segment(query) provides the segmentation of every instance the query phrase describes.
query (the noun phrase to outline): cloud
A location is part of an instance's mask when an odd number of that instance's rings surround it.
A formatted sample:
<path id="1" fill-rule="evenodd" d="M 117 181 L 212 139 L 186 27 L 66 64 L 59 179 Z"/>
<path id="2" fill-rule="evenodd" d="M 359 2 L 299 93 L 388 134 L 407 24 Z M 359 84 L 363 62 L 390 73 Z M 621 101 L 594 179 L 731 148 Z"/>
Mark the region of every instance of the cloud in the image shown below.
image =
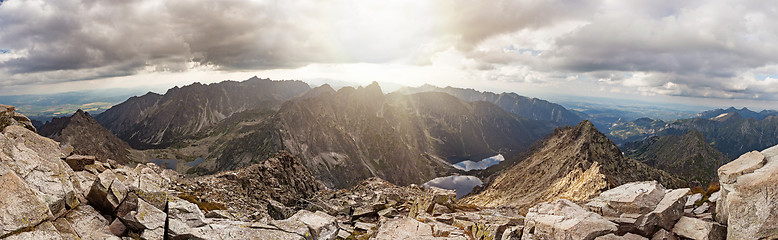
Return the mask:
<path id="1" fill-rule="evenodd" d="M 392 68 L 398 65 L 421 69 L 439 69 L 458 68 L 463 78 L 487 82 L 517 82 L 549 86 L 562 82 L 592 83 L 606 90 L 651 95 L 674 95 L 699 97 L 767 99 L 775 97 L 778 90 L 771 85 L 778 68 L 778 18 L 778 10 L 771 2 L 759 1 L 692 0 L 686 1 L 660 0 L 619 1 L 615 0 L 484 1 L 450 0 L 417 1 L 343 0 L 304 1 L 228 0 L 220 1 L 194 0 L 167 1 L 149 0 L 28 0 L 0 1 L 0 86 L 43 84 L 159 72 L 293 70 L 319 64 L 355 66 L 364 63 Z M 364 71 L 358 78 L 370 78 L 370 71 Z"/>

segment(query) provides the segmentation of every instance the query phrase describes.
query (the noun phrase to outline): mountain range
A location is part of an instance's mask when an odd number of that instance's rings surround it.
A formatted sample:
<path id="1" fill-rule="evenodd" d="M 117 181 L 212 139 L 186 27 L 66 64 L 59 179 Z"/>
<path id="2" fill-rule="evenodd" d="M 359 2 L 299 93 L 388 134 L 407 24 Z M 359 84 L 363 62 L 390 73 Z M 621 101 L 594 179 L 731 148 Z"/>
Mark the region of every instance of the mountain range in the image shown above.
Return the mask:
<path id="1" fill-rule="evenodd" d="M 260 107 L 276 109 L 284 102 L 310 89 L 306 83 L 299 81 L 273 81 L 254 77 L 243 82 L 227 81 L 206 85 L 197 83 L 179 88 L 175 87 L 170 89 L 163 95 L 151 92 L 139 97 L 133 97 L 109 109 L 95 117 L 99 123 L 137 149 L 162 148 L 167 147 L 181 138 L 197 132 L 238 112 L 249 110 Z"/>
<path id="2" fill-rule="evenodd" d="M 442 88 L 432 85 L 426 84 L 416 88 L 407 87 L 396 91 L 404 94 L 423 92 L 441 92 L 446 93 L 468 102 L 483 101 L 493 103 L 506 111 L 525 118 L 537 120 L 542 120 L 556 122 L 569 125 L 574 125 L 583 120 L 579 115 L 558 104 L 552 103 L 541 99 L 525 97 L 514 93 L 501 93 L 483 92 L 472 89 L 468 89 L 449 87 Z"/>
<path id="3" fill-rule="evenodd" d="M 485 102 L 466 102 L 445 93 L 427 92 L 408 95 L 398 93 L 384 94 L 377 83 L 358 88 L 345 87 L 336 91 L 326 85 L 315 88 L 281 105 L 277 111 L 270 109 L 256 109 L 239 113 L 197 133 L 175 146 L 180 153 L 205 154 L 205 162 L 187 171 L 191 173 L 208 173 L 239 168 L 264 159 L 282 149 L 301 157 L 305 165 L 329 187 L 347 187 L 372 176 L 378 176 L 391 182 L 404 185 L 422 182 L 455 170 L 450 164 L 477 156 L 490 156 L 499 153 L 508 156 L 514 156 L 551 131 L 556 125 L 551 122 L 525 119 L 509 113 L 493 104 Z"/>

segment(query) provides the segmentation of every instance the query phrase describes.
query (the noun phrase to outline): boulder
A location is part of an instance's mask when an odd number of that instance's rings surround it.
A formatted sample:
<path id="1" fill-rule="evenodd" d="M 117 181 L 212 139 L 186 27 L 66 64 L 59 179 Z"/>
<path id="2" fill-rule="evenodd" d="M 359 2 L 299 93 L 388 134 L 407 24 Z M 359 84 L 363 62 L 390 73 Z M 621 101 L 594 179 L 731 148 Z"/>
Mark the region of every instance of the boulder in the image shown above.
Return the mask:
<path id="1" fill-rule="evenodd" d="M 89 192 L 86 197 L 89 202 L 103 212 L 112 213 L 121 203 L 127 195 L 128 189 L 122 182 L 118 180 L 116 174 L 110 169 L 104 171 L 98 175 L 91 187 Z"/>
<path id="2" fill-rule="evenodd" d="M 121 222 L 119 218 L 116 218 L 109 226 L 109 231 L 113 234 L 117 236 L 123 236 L 127 231 L 127 227 Z"/>
<path id="3" fill-rule="evenodd" d="M 47 204 L 50 211 L 56 217 L 61 216 L 67 209 L 74 208 L 79 204 L 76 194 L 77 181 L 73 171 L 61 158 L 63 154 L 57 142 L 39 135 L 25 128 L 13 125 L 5 128 L 0 136 L 0 167 L 12 171 Z"/>
<path id="4" fill-rule="evenodd" d="M 46 203 L 37 197 L 36 193 L 31 189 L 13 172 L 6 170 L 4 174 L 2 169 L 0 169 L 0 206 L 0 236 L 25 228 L 35 226 L 45 220 L 52 218 L 52 214 L 49 209 Z"/>
<path id="5" fill-rule="evenodd" d="M 566 199 L 562 199 L 549 203 L 542 203 L 530 208 L 526 216 L 523 235 L 523 239 L 569 239 L 573 240 L 582 239 L 593 239 L 597 237 L 609 234 L 617 231 L 617 225 L 597 214 L 586 210 L 574 203 Z"/>
<path id="6" fill-rule="evenodd" d="M 192 228 L 200 227 L 206 225 L 205 218 L 204 214 L 201 211 L 196 204 L 190 202 L 177 197 L 171 197 L 168 203 L 168 218 L 180 220 L 188 226 Z"/>
<path id="7" fill-rule="evenodd" d="M 606 235 L 595 238 L 595 240 L 647 240 L 648 238 L 635 234 L 629 233 L 625 233 L 627 234 L 620 236 L 612 233 L 607 235 Z"/>
<path id="8" fill-rule="evenodd" d="M 293 209 L 287 207 L 281 203 L 272 199 L 267 199 L 267 211 L 271 218 L 275 220 L 281 220 L 286 219 L 290 217 L 295 213 Z"/>
<path id="9" fill-rule="evenodd" d="M 302 236 L 312 236 L 312 238 L 321 240 L 325 239 L 329 240 L 334 239 L 338 236 L 338 224 L 336 218 L 319 211 L 313 213 L 306 210 L 300 210 L 293 216 L 285 220 L 273 221 L 271 225 L 275 226 L 284 231 L 289 232 L 296 233 Z"/>
<path id="10" fill-rule="evenodd" d="M 72 170 L 77 171 L 84 171 L 86 165 L 94 164 L 95 160 L 96 160 L 95 156 L 75 155 L 71 155 L 65 158 L 65 162 L 70 166 Z"/>
<path id="11" fill-rule="evenodd" d="M 0 104 L 0 132 L 4 129 L 9 126 L 17 126 L 25 128 L 31 131 L 36 132 L 37 130 L 33 125 L 29 118 L 19 113 L 15 112 L 15 107 L 13 106 Z"/>
<path id="12" fill-rule="evenodd" d="M 120 239 L 112 234 L 109 229 L 109 222 L 97 211 L 89 205 L 81 205 L 68 213 L 65 218 L 75 233 L 83 239 L 115 239 Z"/>
<path id="13" fill-rule="evenodd" d="M 660 229 L 652 236 L 651 240 L 679 240 L 679 239 L 675 234 L 664 229 Z"/>
<path id="14" fill-rule="evenodd" d="M 702 200 L 703 196 L 701 193 L 695 193 L 697 194 L 690 195 L 687 200 L 687 201 L 684 206 L 686 208 L 694 208 L 696 202 Z"/>
<path id="15" fill-rule="evenodd" d="M 411 218 L 400 218 L 396 219 L 392 219 L 387 221 L 379 227 L 378 231 L 375 236 L 375 240 L 385 240 L 408 239 L 435 239 L 431 226 Z"/>
<path id="16" fill-rule="evenodd" d="M 687 188 L 670 190 L 664 195 L 663 199 L 659 202 L 654 210 L 637 218 L 636 223 L 636 229 L 644 236 L 653 236 L 654 233 L 661 228 L 667 230 L 671 230 L 680 217 L 683 215 L 683 208 L 686 201 L 687 195 L 691 190 Z"/>
<path id="17" fill-rule="evenodd" d="M 716 221 L 727 225 L 727 239 L 778 239 L 778 193 L 778 155 L 778 145 L 760 152 L 748 152 L 737 159 L 719 168 L 718 172 L 721 184 L 721 194 L 716 205 Z"/>
<path id="18" fill-rule="evenodd" d="M 137 210 L 129 213 L 122 217 L 123 222 L 131 229 L 138 231 L 148 229 L 152 230 L 157 229 L 163 229 L 165 222 L 167 216 L 162 210 L 158 209 L 145 201 L 141 199 L 138 199 L 138 203 Z"/>
<path id="19" fill-rule="evenodd" d="M 680 236 L 696 240 L 721 240 L 726 239 L 727 231 L 725 227 L 715 222 L 701 220 L 701 219 L 686 217 L 682 217 L 675 225 L 672 231 Z"/>
<path id="20" fill-rule="evenodd" d="M 170 238 L 175 239 L 196 239 L 195 234 L 197 233 L 192 229 L 204 226 L 206 226 L 205 217 L 196 204 L 187 201 L 176 197 L 171 197 L 168 203 L 168 213 L 167 217 L 168 225 L 168 233 Z"/>
<path id="21" fill-rule="evenodd" d="M 636 182 L 628 183 L 606 191 L 600 194 L 596 199 L 606 202 L 608 207 L 620 213 L 625 213 L 644 214 L 654 210 L 657 205 L 663 198 L 665 194 L 665 189 L 662 185 L 655 181 L 648 181 L 644 182 Z"/>
<path id="22" fill-rule="evenodd" d="M 711 206 L 707 203 L 709 202 L 704 202 L 698 207 L 694 209 L 692 213 L 696 215 L 700 215 L 706 212 L 707 212 L 710 207 Z"/>

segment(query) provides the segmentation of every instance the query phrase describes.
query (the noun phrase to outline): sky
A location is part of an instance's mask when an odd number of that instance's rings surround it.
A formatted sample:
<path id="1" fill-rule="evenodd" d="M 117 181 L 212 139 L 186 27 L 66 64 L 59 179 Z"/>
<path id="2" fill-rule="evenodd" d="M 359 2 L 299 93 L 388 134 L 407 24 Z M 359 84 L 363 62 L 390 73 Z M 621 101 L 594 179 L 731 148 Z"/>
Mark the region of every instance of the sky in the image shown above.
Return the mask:
<path id="1" fill-rule="evenodd" d="M 165 1 L 149 0 L 0 0 L 0 95 L 7 95 L 115 88 L 163 88 L 195 82 L 210 83 L 228 79 L 241 80 L 256 76 L 274 79 L 293 79 L 314 82 L 340 81 L 364 84 L 374 81 L 413 86 L 425 84 L 473 88 L 486 91 L 513 92 L 530 96 L 594 96 L 692 104 L 770 108 L 778 102 L 778 22 L 778 4 L 771 1 L 695 0 L 514 0 L 510 1 L 418 0 L 314 0 L 310 1 L 188 0 Z"/>

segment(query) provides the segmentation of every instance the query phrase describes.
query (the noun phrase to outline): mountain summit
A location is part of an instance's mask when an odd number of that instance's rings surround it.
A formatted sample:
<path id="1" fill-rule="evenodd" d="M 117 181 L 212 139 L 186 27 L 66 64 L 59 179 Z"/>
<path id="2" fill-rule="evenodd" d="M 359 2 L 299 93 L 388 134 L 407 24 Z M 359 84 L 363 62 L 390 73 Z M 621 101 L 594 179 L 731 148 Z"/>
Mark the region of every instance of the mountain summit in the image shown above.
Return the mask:
<path id="1" fill-rule="evenodd" d="M 73 147 L 74 153 L 84 155 L 92 155 L 102 160 L 111 159 L 121 162 L 129 162 L 130 147 L 127 143 L 117 137 L 98 123 L 90 114 L 79 109 L 72 116 L 55 118 L 50 121 L 45 123 L 39 130 L 39 134 L 57 141 L 63 146 L 69 145 Z"/>
<path id="2" fill-rule="evenodd" d="M 537 144 L 529 156 L 511 168 L 501 173 L 480 193 L 467 197 L 462 201 L 481 206 L 514 206 L 523 211 L 538 203 L 559 199 L 584 200 L 597 195 L 603 190 L 634 181 L 656 180 L 667 186 L 677 187 L 684 184 L 682 181 L 666 173 L 624 156 L 614 143 L 596 129 L 592 123 L 586 120 L 573 127 L 564 127 L 556 129 L 553 134 Z"/>

